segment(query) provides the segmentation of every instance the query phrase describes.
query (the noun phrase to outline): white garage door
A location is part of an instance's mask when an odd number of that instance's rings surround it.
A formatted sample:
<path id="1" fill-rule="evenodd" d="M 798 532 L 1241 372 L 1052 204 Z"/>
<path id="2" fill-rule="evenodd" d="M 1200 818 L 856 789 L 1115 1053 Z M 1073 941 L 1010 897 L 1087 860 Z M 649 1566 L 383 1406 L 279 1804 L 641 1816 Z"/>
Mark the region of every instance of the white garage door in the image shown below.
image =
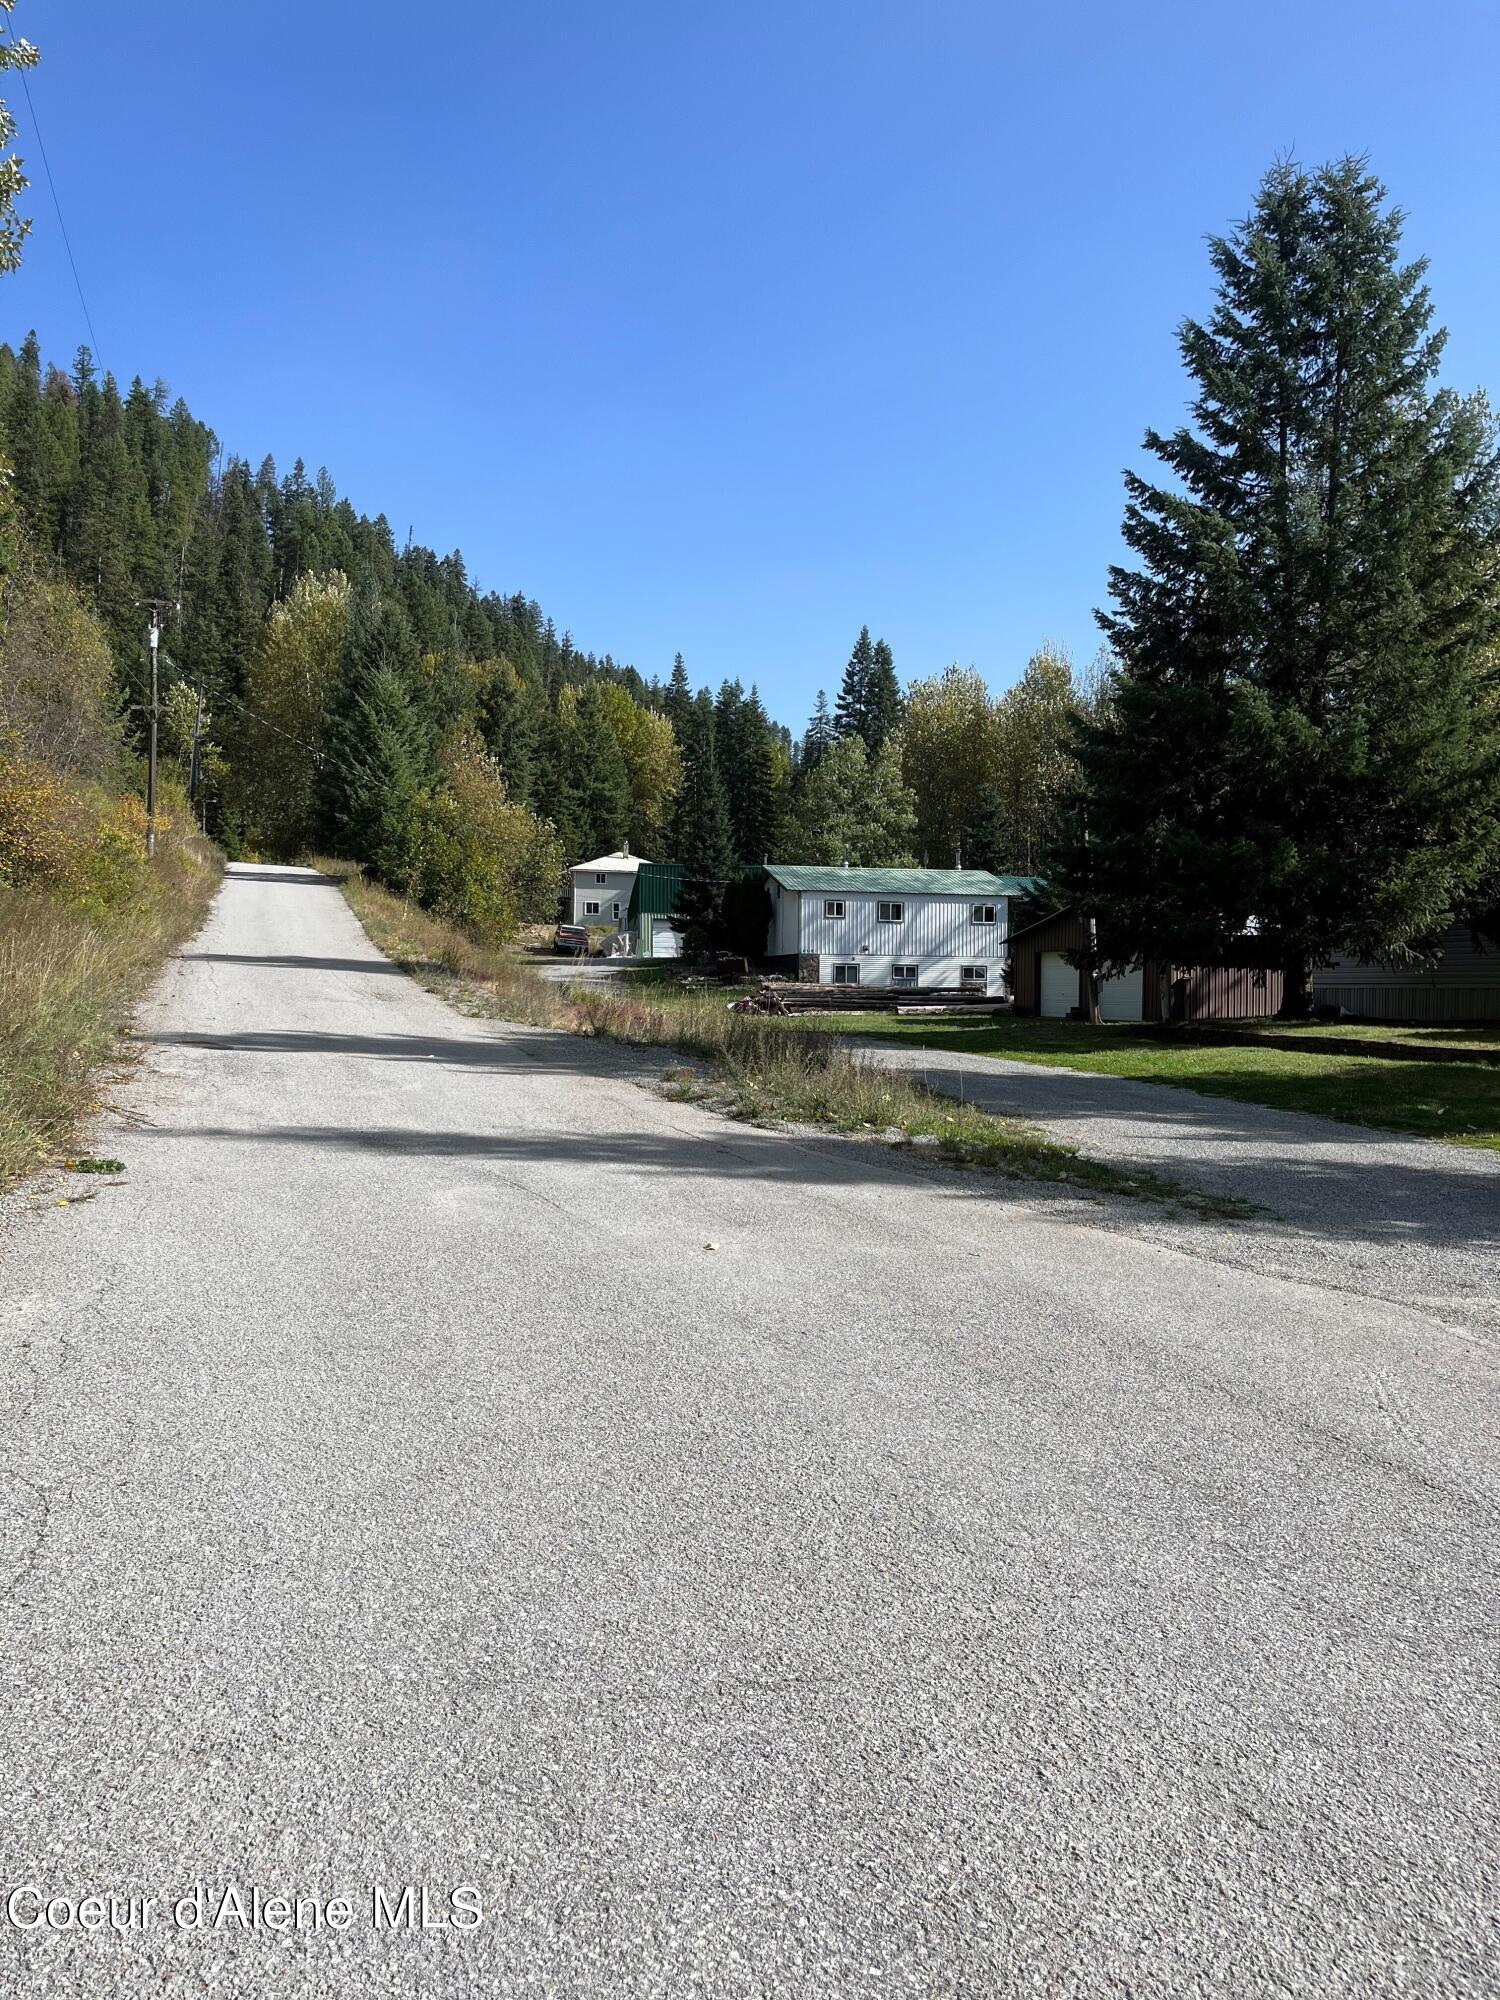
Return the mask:
<path id="1" fill-rule="evenodd" d="M 1143 999 L 1143 969 L 1138 967 L 1133 970 L 1101 982 L 1099 997 L 1101 1020 L 1120 1022 L 1131 1021 L 1138 1022 L 1142 1019 Z"/>
<path id="2" fill-rule="evenodd" d="M 656 918 L 652 924 L 651 957 L 658 959 L 679 957 L 681 948 L 680 934 L 673 924 L 664 918 Z"/>
<path id="3" fill-rule="evenodd" d="M 1040 984 L 1039 1009 L 1041 1016 L 1049 1018 L 1065 1018 L 1079 1003 L 1079 972 L 1059 953 L 1042 953 L 1040 963 Z"/>

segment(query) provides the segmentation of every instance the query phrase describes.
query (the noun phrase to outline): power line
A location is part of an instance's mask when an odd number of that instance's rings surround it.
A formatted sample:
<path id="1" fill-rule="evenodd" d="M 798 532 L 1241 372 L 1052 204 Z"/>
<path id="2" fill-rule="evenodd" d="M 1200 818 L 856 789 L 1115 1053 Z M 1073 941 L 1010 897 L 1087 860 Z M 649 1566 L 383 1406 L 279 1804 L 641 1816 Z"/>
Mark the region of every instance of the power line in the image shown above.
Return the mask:
<path id="1" fill-rule="evenodd" d="M 17 66 L 32 124 L 41 154 L 62 237 L 96 360 L 102 366 L 102 358 L 67 229 L 49 158 L 29 87 L 26 66 Z M 8 40 L 14 45 L 16 39 L 7 20 L 0 25 Z"/>

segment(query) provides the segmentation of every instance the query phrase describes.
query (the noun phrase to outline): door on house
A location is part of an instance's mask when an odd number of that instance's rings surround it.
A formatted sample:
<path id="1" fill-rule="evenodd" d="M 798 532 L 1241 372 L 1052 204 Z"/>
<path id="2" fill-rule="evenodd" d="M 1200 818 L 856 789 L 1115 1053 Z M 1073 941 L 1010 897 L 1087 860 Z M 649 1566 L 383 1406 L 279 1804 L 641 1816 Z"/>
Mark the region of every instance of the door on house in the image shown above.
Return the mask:
<path id="1" fill-rule="evenodd" d="M 1039 987 L 1039 1014 L 1048 1018 L 1065 1018 L 1079 1005 L 1080 977 L 1078 970 L 1060 953 L 1041 953 Z"/>

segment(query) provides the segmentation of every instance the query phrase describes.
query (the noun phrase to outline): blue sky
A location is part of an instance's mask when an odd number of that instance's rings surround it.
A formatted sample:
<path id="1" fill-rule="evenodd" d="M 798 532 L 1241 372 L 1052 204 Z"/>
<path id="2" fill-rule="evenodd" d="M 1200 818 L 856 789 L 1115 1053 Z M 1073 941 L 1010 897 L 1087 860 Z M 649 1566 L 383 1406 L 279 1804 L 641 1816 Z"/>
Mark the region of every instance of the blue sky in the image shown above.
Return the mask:
<path id="1" fill-rule="evenodd" d="M 1091 655 L 1121 512 L 1120 475 L 1147 424 L 1173 425 L 1185 399 L 1172 331 L 1209 297 L 1203 236 L 1242 213 L 1272 156 L 1366 152 L 1409 216 L 1408 249 L 1428 254 L 1454 384 L 1500 389 L 1499 8 L 1478 4 L 1018 5 L 763 4 L 755 8 L 563 0 L 402 8 L 371 0 L 238 7 L 163 0 L 146 9 L 20 2 L 13 23 L 44 50 L 31 84 L 104 362 L 121 377 L 162 375 L 237 453 L 327 465 L 342 493 L 439 549 L 460 546 L 481 585 L 534 594 L 579 643 L 663 675 L 680 647 L 696 680 L 757 679 L 775 714 L 800 727 L 818 685 L 834 687 L 861 622 L 890 639 L 903 678 L 973 661 L 1001 688 L 1044 636 Z M 0 288 L 6 338 L 37 326 L 46 354 L 67 361 L 86 334 L 22 95 L 13 87 L 36 222 L 24 270 Z"/>

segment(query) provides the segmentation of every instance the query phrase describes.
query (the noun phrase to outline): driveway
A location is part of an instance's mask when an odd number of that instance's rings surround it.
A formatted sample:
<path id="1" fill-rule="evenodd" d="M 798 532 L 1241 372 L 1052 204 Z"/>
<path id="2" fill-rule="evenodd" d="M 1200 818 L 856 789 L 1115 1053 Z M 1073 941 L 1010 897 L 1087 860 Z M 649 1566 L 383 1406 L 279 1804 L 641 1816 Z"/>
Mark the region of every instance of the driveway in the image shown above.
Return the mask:
<path id="1" fill-rule="evenodd" d="M 0 1990 L 8 1995 L 461 1996 L 1494 1995 L 1496 1896 L 1496 1355 L 1439 1310 L 1352 1295 L 1310 1265 L 1295 1282 L 1140 1236 L 1137 1210 L 945 1172 L 859 1144 L 753 1131 L 640 1087 L 650 1063 L 604 1044 L 462 1018 L 378 957 L 332 886 L 302 871 L 239 869 L 139 1017 L 140 1060 L 92 1142 L 127 1162 L 122 1184 L 44 1183 L 7 1205 L 0 1243 L 4 1541 L 0 1554 L 0 1883 L 24 1894 L 0 1927 Z M 350 1903 L 348 1928 L 175 1928 L 171 1905 L 200 1884 L 211 1916 L 227 1888 Z M 45 1896 L 150 1895 L 155 1915 L 131 1932 L 23 1926 Z M 376 1926 L 407 1885 L 427 1887 L 433 1928 Z"/>
<path id="2" fill-rule="evenodd" d="M 863 1040 L 846 1045 L 860 1057 L 915 1073 L 933 1087 L 999 1114 L 1033 1120 L 1092 1159 L 1166 1176 L 1203 1192 L 1251 1201 L 1263 1212 L 1230 1228 L 1139 1215 L 1131 1222 L 1155 1237 L 1241 1266 L 1424 1309 L 1500 1338 L 1500 1153 L 1404 1136 L 1201 1094 L 1181 1088 L 1014 1061 Z"/>

